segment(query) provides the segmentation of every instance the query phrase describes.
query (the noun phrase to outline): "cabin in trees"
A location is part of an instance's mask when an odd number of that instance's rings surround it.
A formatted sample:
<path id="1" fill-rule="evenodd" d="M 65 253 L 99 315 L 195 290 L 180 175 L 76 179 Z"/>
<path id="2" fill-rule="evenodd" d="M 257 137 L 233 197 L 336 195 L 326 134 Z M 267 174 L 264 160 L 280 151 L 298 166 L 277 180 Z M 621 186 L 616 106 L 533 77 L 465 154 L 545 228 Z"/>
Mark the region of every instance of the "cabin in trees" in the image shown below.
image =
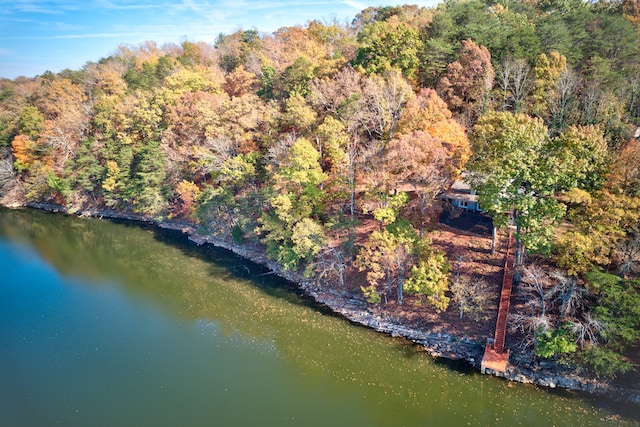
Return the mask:
<path id="1" fill-rule="evenodd" d="M 479 197 L 469 184 L 464 181 L 456 181 L 447 192 L 443 193 L 440 198 L 455 208 L 459 208 L 471 212 L 482 212 L 479 203 Z"/>

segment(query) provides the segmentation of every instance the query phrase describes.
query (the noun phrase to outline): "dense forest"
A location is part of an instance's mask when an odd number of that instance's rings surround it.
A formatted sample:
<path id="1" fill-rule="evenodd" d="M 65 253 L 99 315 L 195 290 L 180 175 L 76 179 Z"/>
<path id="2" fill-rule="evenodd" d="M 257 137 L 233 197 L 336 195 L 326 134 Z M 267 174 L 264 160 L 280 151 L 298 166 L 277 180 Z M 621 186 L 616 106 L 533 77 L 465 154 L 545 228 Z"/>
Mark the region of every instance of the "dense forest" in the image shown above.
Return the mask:
<path id="1" fill-rule="evenodd" d="M 514 229 L 521 291 L 529 300 L 509 321 L 536 356 L 583 367 L 603 376 L 631 370 L 640 339 L 640 136 L 633 134 L 640 125 L 640 7 L 637 1 L 525 0 L 448 0 L 434 9 L 412 6 L 367 8 L 350 23 L 315 21 L 263 35 L 253 29 L 219 35 L 214 45 L 190 41 L 158 47 L 155 43 L 119 47 L 112 55 L 78 69 L 0 81 L 0 193 L 5 204 L 37 202 L 62 204 L 74 213 L 93 208 L 132 212 L 150 217 L 197 223 L 203 232 L 259 246 L 285 269 L 300 271 L 327 286 L 346 286 L 347 271 L 359 271 L 362 282 L 351 286 L 373 305 L 421 303 L 435 312 L 455 309 L 468 316 L 478 302 L 476 284 L 455 281 L 451 272 L 455 260 L 432 244 L 429 234 L 443 204 L 438 197 L 462 176 L 477 190 L 482 208 L 498 229 Z M 363 223 L 374 224 L 363 235 Z"/>

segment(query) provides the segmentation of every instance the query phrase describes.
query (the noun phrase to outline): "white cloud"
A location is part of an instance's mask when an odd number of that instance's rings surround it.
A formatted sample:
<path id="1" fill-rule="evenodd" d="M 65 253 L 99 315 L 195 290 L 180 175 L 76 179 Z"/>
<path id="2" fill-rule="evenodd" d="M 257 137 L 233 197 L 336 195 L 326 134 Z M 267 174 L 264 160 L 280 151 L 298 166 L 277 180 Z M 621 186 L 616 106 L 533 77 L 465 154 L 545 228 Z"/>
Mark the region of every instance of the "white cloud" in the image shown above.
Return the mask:
<path id="1" fill-rule="evenodd" d="M 15 0 L 10 2 L 2 0 L 0 3 L 5 14 L 43 14 L 48 15 L 61 14 L 69 10 L 76 10 L 83 4 L 73 1 L 61 1 L 39 0 Z"/>
<path id="2" fill-rule="evenodd" d="M 368 6 L 366 4 L 358 1 L 348 0 L 347 0 L 342 3 L 354 9 L 358 12 L 359 12 L 363 10 Z"/>

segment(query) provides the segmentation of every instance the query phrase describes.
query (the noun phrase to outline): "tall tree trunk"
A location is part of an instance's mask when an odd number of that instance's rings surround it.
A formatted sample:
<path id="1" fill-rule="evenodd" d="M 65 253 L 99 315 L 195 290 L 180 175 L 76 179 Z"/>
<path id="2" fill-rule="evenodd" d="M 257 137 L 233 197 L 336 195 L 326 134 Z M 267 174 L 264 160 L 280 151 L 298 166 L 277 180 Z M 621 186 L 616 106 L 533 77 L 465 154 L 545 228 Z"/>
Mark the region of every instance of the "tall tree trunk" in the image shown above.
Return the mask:
<path id="1" fill-rule="evenodd" d="M 526 249 L 522 243 L 520 231 L 519 214 L 518 210 L 514 210 L 514 218 L 516 225 L 516 242 L 514 256 L 514 268 L 516 269 L 524 265 L 525 251 Z"/>
<path id="2" fill-rule="evenodd" d="M 567 306 L 569 302 L 573 297 L 577 283 L 577 277 L 571 275 L 569 289 L 563 293 L 562 298 L 560 313 L 558 321 L 557 329 L 560 330 L 564 322 L 567 312 Z"/>
<path id="3" fill-rule="evenodd" d="M 497 234 L 497 227 L 492 223 L 492 235 L 491 246 L 491 250 L 490 254 L 493 255 L 495 255 L 496 240 Z"/>
<path id="4" fill-rule="evenodd" d="M 350 201 L 349 212 L 350 216 L 349 227 L 349 238 L 348 245 L 349 259 L 351 263 L 354 258 L 355 230 L 355 215 L 356 193 L 356 171 L 354 166 L 351 166 L 351 170 L 349 172 L 349 181 Z"/>

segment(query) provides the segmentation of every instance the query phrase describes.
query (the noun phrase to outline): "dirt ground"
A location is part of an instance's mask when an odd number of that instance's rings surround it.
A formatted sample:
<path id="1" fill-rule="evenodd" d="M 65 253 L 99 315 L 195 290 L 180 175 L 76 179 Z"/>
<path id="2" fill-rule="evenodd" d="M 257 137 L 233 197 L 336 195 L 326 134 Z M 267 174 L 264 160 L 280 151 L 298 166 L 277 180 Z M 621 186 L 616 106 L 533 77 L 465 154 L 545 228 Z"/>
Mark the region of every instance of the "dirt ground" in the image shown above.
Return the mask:
<path id="1" fill-rule="evenodd" d="M 414 328 L 427 330 L 434 333 L 445 333 L 479 342 L 485 342 L 487 338 L 492 338 L 494 334 L 503 275 L 503 271 L 508 241 L 507 231 L 498 231 L 495 252 L 491 255 L 491 237 L 485 233 L 478 235 L 437 222 L 428 233 L 434 248 L 444 251 L 451 265 L 452 273 L 459 272 L 461 280 L 484 280 L 487 284 L 488 301 L 479 319 L 475 321 L 471 316 L 465 315 L 460 319 L 458 308 L 452 301 L 445 313 L 440 313 L 420 302 L 420 298 L 405 294 L 403 304 L 399 306 L 393 298 L 389 298 L 388 303 L 375 307 L 379 312 Z M 363 295 L 359 287 L 367 285 L 365 274 L 352 267 L 347 271 L 346 282 L 349 289 L 354 295 Z M 370 233 L 380 225 L 371 219 L 361 218 L 356 237 L 356 245 L 362 245 Z M 620 385 L 635 388 L 640 378 L 640 370 L 637 369 L 615 380 Z M 640 352 L 637 346 L 629 349 L 627 356 L 632 363 L 640 364 Z M 517 344 L 523 339 L 512 331 L 507 331 L 507 348 Z M 511 310 L 518 310 L 523 303 L 516 296 L 512 301 Z M 549 263 L 550 260 L 529 256 L 540 264 Z"/>
<path id="2" fill-rule="evenodd" d="M 452 274 L 458 273 L 461 280 L 479 281 L 484 280 L 487 284 L 488 301 L 477 321 L 465 314 L 461 320 L 458 307 L 451 302 L 445 313 L 436 313 L 434 309 L 421 302 L 420 297 L 404 294 L 404 304 L 398 305 L 393 297 L 377 309 L 386 316 L 400 320 L 404 324 L 418 328 L 423 328 L 435 333 L 446 333 L 483 342 L 489 337 L 493 337 L 500 293 L 507 240 L 506 235 L 498 235 L 495 254 L 491 255 L 491 237 L 476 235 L 438 223 L 428 234 L 435 249 L 444 251 L 451 265 Z M 354 268 L 349 268 L 346 279 L 347 285 L 354 294 L 361 294 L 360 286 L 366 286 L 366 278 L 364 273 L 359 272 Z M 356 245 L 361 245 L 369 234 L 379 226 L 377 222 L 362 217 L 356 235 Z"/>

